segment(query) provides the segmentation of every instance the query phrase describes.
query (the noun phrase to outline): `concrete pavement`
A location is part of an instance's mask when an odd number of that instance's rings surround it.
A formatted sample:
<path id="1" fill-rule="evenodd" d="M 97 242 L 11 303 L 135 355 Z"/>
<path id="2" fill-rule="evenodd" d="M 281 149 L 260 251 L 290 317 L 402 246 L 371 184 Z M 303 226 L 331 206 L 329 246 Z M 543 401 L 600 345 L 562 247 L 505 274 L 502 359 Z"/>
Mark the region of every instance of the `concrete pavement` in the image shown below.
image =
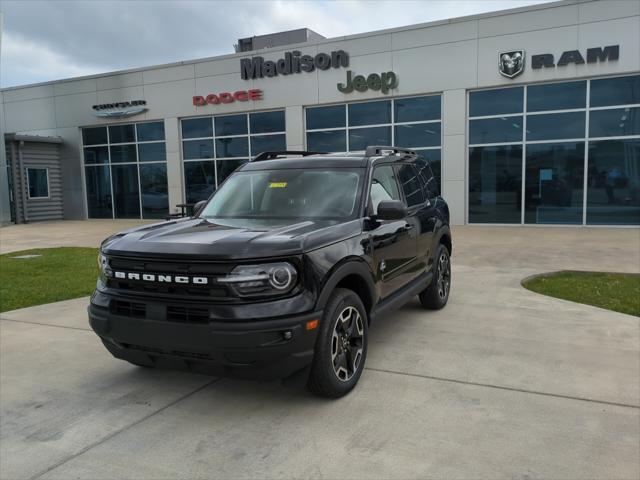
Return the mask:
<path id="1" fill-rule="evenodd" d="M 241 382 L 173 372 L 140 369 L 111 358 L 86 324 L 86 298 L 4 313 L 0 325 L 0 477 L 5 478 L 449 478 L 635 478 L 640 477 L 640 318 L 541 296 L 520 287 L 522 277 L 562 268 L 640 272 L 640 231 L 627 229 L 455 227 L 453 287 L 449 305 L 441 312 L 424 312 L 415 300 L 372 325 L 367 368 L 356 390 L 342 400 L 326 401 L 278 384 Z"/>

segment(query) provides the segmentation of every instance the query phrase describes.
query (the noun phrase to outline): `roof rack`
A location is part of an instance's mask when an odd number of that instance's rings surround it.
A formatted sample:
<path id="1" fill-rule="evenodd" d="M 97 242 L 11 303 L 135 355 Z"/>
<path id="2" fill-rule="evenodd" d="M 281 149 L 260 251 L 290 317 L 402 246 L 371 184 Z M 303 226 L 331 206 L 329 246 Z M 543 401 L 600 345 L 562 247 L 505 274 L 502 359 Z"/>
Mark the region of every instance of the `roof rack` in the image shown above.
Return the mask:
<path id="1" fill-rule="evenodd" d="M 391 151 L 394 153 L 401 153 L 407 155 L 417 155 L 415 151 L 413 150 L 398 147 L 388 146 L 368 146 L 365 151 L 365 157 L 370 157 L 379 155 L 383 155 L 382 151 Z"/>
<path id="2" fill-rule="evenodd" d="M 253 162 L 267 160 L 275 159 L 280 156 L 287 155 L 291 155 L 308 156 L 313 155 L 324 154 L 324 152 L 306 151 L 266 151 L 260 153 L 254 157 L 251 161 Z"/>

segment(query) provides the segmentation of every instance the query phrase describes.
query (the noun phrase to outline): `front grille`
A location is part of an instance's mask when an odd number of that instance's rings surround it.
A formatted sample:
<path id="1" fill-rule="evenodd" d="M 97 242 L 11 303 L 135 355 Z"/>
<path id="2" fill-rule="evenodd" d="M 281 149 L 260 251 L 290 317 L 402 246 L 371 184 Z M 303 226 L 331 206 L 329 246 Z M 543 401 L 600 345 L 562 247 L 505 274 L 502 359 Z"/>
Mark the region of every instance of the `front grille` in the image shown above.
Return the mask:
<path id="1" fill-rule="evenodd" d="M 110 305 L 110 310 L 112 314 L 123 316 L 140 318 L 144 318 L 146 315 L 146 308 L 145 304 L 141 303 L 118 300 L 113 300 Z"/>
<path id="2" fill-rule="evenodd" d="M 207 285 L 202 284 L 150 281 L 109 277 L 106 282 L 107 287 L 125 291 L 129 293 L 142 293 L 165 297 L 198 297 L 203 300 L 224 302 L 232 299 L 232 295 L 225 285 L 215 283 L 215 278 L 229 274 L 235 265 L 226 263 L 199 261 L 173 261 L 165 259 L 151 259 L 132 257 L 109 256 L 109 267 L 114 271 L 143 274 L 164 275 L 192 277 L 205 277 L 210 280 Z"/>
<path id="3" fill-rule="evenodd" d="M 169 306 L 167 309 L 167 320 L 170 321 L 184 323 L 195 323 L 204 324 L 209 322 L 209 312 L 207 309 L 199 308 L 183 307 Z"/>

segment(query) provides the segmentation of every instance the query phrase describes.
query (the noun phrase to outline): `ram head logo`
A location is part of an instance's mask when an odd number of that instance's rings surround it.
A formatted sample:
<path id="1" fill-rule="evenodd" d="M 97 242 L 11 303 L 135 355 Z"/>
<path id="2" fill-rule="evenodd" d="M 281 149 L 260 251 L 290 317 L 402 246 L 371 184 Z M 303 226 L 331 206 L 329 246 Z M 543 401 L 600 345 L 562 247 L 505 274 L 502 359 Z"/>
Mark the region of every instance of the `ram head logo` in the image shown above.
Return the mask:
<path id="1" fill-rule="evenodd" d="M 499 73 L 508 78 L 513 78 L 522 73 L 524 69 L 525 61 L 525 50 L 515 50 L 517 51 L 503 52 L 499 53 Z"/>

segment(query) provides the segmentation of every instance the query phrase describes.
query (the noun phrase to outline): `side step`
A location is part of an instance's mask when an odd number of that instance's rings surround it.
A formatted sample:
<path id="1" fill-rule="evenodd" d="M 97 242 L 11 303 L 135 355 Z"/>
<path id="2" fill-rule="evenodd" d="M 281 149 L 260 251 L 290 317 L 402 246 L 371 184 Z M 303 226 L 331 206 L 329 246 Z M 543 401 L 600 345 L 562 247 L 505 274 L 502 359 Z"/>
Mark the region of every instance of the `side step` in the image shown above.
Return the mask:
<path id="1" fill-rule="evenodd" d="M 389 312 L 402 306 L 413 297 L 420 293 L 429 286 L 433 278 L 433 273 L 430 271 L 424 273 L 415 279 L 390 296 L 378 303 L 370 315 L 372 321 L 381 316 Z"/>

